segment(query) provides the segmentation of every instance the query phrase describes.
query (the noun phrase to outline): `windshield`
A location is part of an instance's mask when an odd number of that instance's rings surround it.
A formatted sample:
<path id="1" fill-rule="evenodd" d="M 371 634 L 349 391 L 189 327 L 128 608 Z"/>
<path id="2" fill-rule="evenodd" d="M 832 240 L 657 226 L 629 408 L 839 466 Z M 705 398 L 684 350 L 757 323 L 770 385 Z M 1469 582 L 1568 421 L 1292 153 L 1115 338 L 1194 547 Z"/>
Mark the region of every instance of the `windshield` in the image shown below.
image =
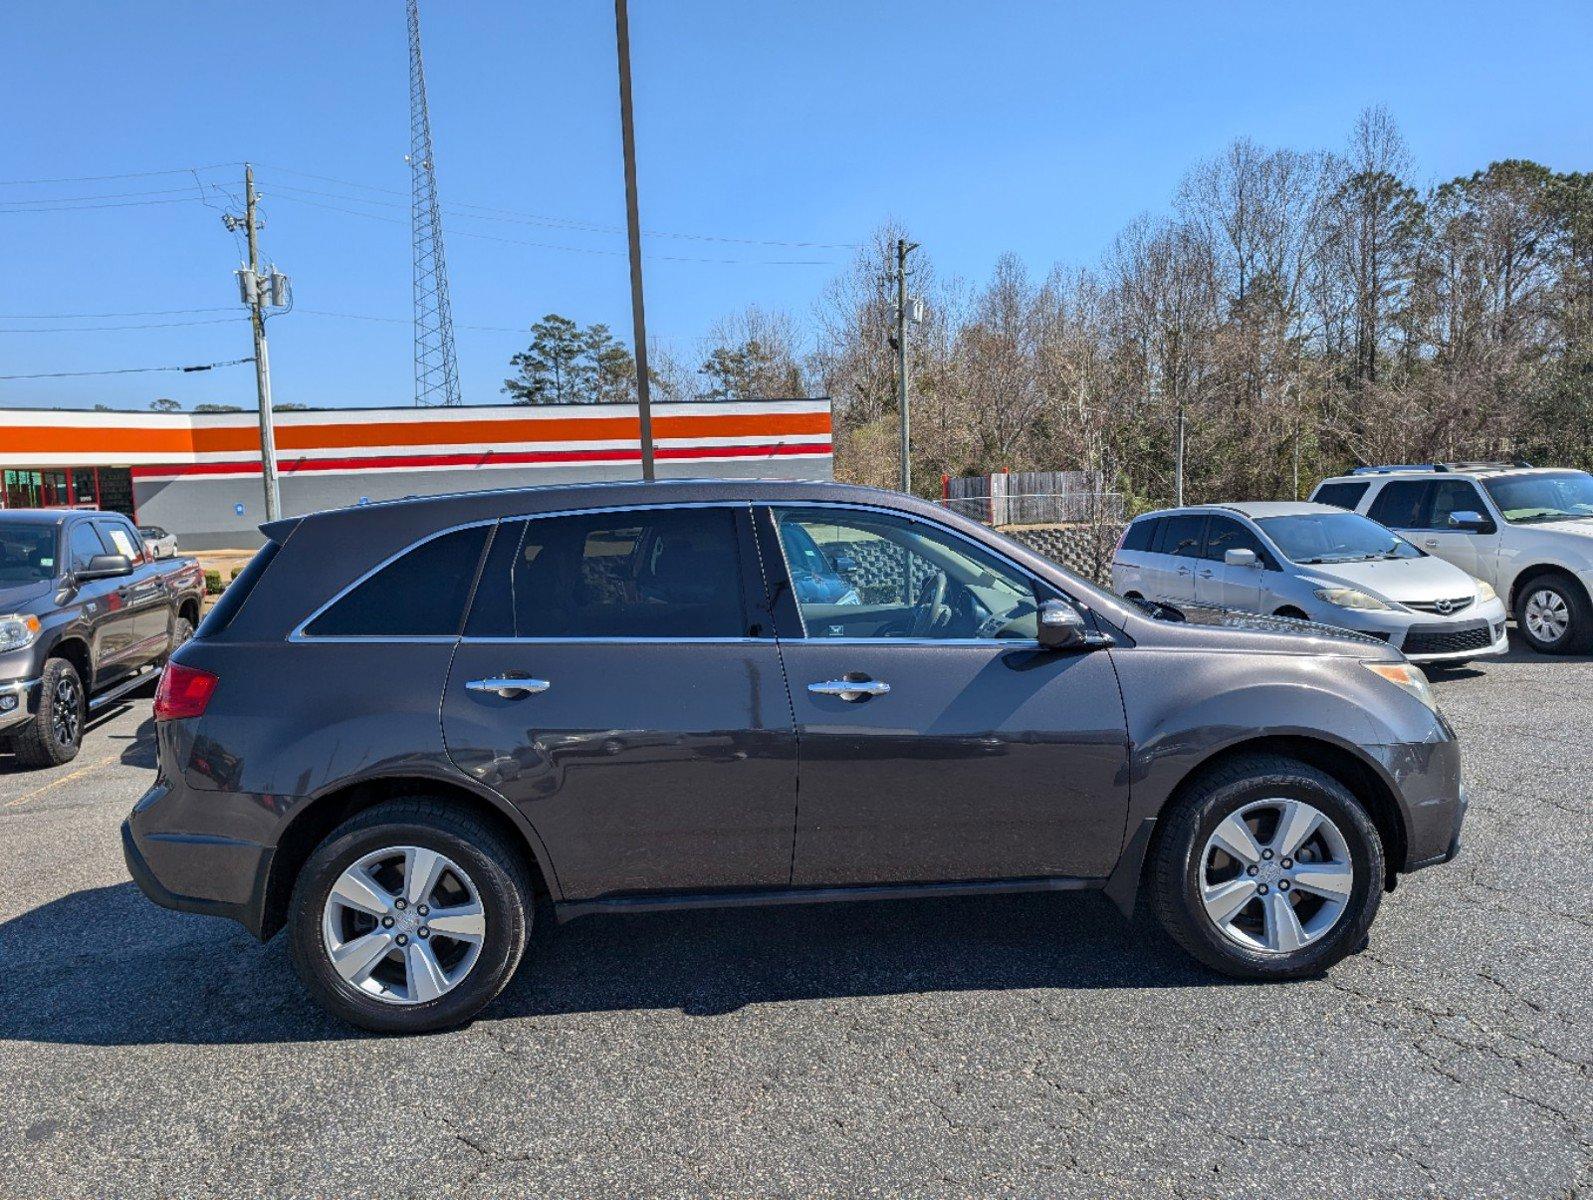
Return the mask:
<path id="1" fill-rule="evenodd" d="M 0 585 L 50 581 L 56 575 L 56 526 L 48 524 L 22 524 L 0 523 Z"/>
<path id="2" fill-rule="evenodd" d="M 1579 470 L 1547 474 L 1483 479 L 1483 484 L 1506 521 L 1518 524 L 1531 524 L 1570 519 L 1593 517 L 1593 476 Z"/>
<path id="3" fill-rule="evenodd" d="M 1336 512 L 1300 514 L 1259 519 L 1258 523 L 1288 559 L 1299 564 L 1339 563 L 1387 559 L 1422 557 L 1423 552 L 1376 522 L 1359 514 Z"/>

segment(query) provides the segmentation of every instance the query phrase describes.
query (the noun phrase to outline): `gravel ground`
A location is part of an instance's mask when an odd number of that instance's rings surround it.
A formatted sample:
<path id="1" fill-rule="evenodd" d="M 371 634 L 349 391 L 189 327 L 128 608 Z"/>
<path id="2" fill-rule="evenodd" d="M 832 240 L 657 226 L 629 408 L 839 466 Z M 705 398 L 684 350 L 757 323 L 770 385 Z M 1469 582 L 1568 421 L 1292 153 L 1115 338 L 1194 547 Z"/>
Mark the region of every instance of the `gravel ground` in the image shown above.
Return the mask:
<path id="1" fill-rule="evenodd" d="M 540 932 L 518 980 L 485 1017 L 464 1031 L 406 1040 L 365 1037 L 322 1018 L 301 993 L 280 940 L 262 947 L 226 923 L 156 909 L 125 878 L 116 827 L 153 772 L 147 698 L 99 720 L 74 764 L 25 774 L 0 755 L 0 1189 L 4 1197 L 595 1195 L 1343 1195 L 1574 1196 L 1593 1192 L 1593 890 L 1590 886 L 1593 661 L 1512 658 L 1438 680 L 1442 701 L 1464 738 L 1473 805 L 1460 860 L 1409 878 L 1385 902 L 1368 950 L 1319 980 L 1280 986 L 1237 985 L 1199 972 L 1159 935 L 1131 930 L 1099 896 L 1060 895 L 595 918 Z"/>

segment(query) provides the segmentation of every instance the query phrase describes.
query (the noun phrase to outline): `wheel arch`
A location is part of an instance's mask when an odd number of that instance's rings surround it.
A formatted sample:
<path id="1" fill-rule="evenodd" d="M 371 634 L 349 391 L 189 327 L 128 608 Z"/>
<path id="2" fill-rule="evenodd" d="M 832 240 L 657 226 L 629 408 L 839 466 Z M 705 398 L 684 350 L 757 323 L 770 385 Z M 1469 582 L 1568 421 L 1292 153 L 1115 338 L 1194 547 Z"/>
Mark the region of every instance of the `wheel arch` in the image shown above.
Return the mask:
<path id="1" fill-rule="evenodd" d="M 272 856 L 263 893 L 259 936 L 266 941 L 284 926 L 294 884 L 305 861 L 331 830 L 349 818 L 377 804 L 393 799 L 422 797 L 439 800 L 466 811 L 496 830 L 509 845 L 519 849 L 538 895 L 560 899 L 556 875 L 537 832 L 499 798 L 489 796 L 463 782 L 429 775 L 391 775 L 368 778 L 340 785 L 303 804 L 282 831 Z"/>
<path id="2" fill-rule="evenodd" d="M 1376 765 L 1342 743 L 1317 736 L 1291 733 L 1262 735 L 1236 741 L 1218 748 L 1188 768 L 1155 811 L 1132 835 L 1107 885 L 1107 895 L 1130 917 L 1144 884 L 1143 867 L 1153 856 L 1166 822 L 1160 818 L 1212 774 L 1235 759 L 1264 754 L 1288 757 L 1329 775 L 1365 804 L 1384 844 L 1387 869 L 1385 888 L 1392 891 L 1399 866 L 1406 861 L 1408 841 L 1405 819 L 1392 786 Z"/>
<path id="3" fill-rule="evenodd" d="M 70 662 L 77 672 L 86 693 L 93 692 L 93 663 L 91 650 L 86 640 L 76 635 L 67 635 L 57 640 L 46 653 L 46 659 L 53 657 L 63 658 Z"/>
<path id="4" fill-rule="evenodd" d="M 180 603 L 177 612 L 177 616 L 188 620 L 193 628 L 197 628 L 200 620 L 201 603 L 197 597 L 187 597 Z"/>
<path id="5" fill-rule="evenodd" d="M 1587 589 L 1574 571 L 1562 565 L 1551 562 L 1543 562 L 1525 568 L 1518 572 L 1511 584 L 1508 600 L 1508 613 L 1514 617 L 1520 596 L 1525 587 L 1536 580 L 1551 576 L 1568 583 L 1580 593 L 1584 599 L 1593 602 L 1593 597 L 1589 597 Z"/>

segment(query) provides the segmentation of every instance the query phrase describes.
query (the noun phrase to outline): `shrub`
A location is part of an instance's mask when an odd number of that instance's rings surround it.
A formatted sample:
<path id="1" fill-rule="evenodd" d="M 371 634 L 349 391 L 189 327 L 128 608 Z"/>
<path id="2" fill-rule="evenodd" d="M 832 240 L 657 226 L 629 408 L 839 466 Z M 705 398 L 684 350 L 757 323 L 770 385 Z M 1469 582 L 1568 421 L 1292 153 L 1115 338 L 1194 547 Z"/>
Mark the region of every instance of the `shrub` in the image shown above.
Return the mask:
<path id="1" fill-rule="evenodd" d="M 207 569 L 204 571 L 205 589 L 207 595 L 219 595 L 225 590 L 220 571 L 215 569 Z"/>

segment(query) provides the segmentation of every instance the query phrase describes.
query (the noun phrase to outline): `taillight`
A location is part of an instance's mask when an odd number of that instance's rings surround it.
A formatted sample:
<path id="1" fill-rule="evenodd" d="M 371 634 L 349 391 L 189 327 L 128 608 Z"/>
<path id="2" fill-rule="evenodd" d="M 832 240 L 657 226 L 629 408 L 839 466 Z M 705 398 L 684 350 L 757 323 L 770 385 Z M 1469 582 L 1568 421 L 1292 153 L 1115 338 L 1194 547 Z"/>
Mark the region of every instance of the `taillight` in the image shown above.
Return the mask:
<path id="1" fill-rule="evenodd" d="M 154 716 L 157 721 L 192 718 L 202 716 L 220 678 L 213 673 L 168 661 L 162 672 L 154 700 Z"/>

